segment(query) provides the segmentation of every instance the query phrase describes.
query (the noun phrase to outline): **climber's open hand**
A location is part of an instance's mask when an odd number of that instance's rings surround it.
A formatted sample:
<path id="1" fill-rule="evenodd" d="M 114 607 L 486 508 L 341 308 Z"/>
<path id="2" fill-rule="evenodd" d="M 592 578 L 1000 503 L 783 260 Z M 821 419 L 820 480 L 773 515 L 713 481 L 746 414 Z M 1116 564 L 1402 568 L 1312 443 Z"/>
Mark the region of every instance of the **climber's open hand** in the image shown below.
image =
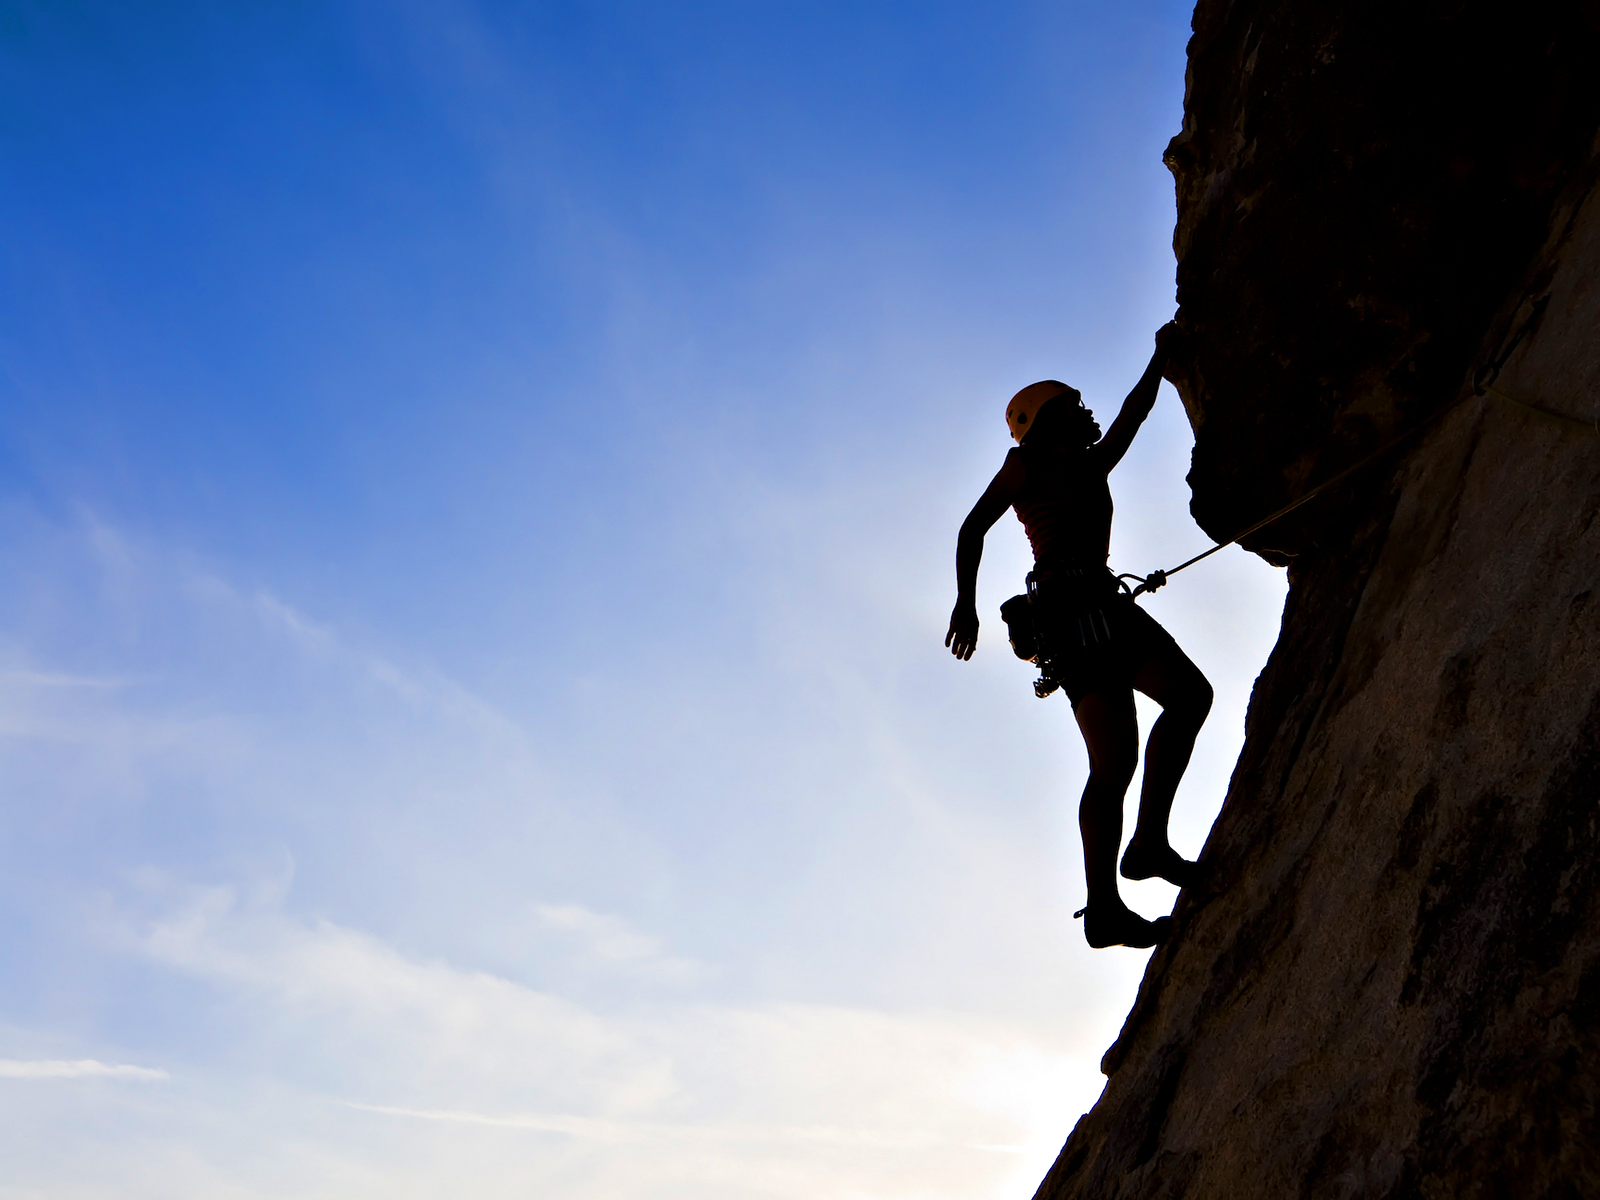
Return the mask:
<path id="1" fill-rule="evenodd" d="M 1183 335 L 1179 329 L 1177 323 L 1173 321 L 1167 323 L 1158 329 L 1155 335 L 1155 344 L 1157 353 L 1170 357 L 1175 351 Z"/>
<path id="2" fill-rule="evenodd" d="M 977 643 L 979 622 L 975 607 L 972 603 L 958 600 L 952 613 L 949 630 L 945 642 L 946 647 L 950 648 L 955 657 L 964 661 L 970 659 Z"/>

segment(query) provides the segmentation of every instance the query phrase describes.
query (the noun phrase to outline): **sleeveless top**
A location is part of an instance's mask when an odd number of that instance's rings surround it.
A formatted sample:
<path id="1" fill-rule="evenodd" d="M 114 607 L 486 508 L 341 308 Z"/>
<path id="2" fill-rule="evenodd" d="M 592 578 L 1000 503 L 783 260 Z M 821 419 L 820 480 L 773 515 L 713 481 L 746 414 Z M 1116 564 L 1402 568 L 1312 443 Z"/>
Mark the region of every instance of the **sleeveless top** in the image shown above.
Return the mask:
<path id="1" fill-rule="evenodd" d="M 1017 456 L 1024 471 L 1024 485 L 1013 506 L 1032 546 L 1037 569 L 1042 573 L 1072 567 L 1091 572 L 1104 570 L 1108 557 L 1113 507 L 1106 471 L 1102 470 L 1098 444 L 1083 448 L 1021 445 L 1010 450 L 1007 457 Z"/>

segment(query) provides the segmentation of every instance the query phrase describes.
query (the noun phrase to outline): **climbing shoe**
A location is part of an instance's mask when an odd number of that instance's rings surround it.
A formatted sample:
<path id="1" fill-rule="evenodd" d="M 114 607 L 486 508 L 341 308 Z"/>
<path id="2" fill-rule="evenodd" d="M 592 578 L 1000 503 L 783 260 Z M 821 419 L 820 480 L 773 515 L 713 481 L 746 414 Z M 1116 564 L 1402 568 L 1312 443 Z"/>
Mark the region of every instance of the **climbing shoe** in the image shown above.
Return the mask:
<path id="1" fill-rule="evenodd" d="M 1121 860 L 1120 875 L 1131 880 L 1142 880 L 1159 877 L 1181 888 L 1188 887 L 1198 882 L 1203 874 L 1203 868 L 1197 863 L 1185 860 L 1168 845 L 1152 851 L 1131 842 Z"/>
<path id="2" fill-rule="evenodd" d="M 1116 907 L 1085 908 L 1073 915 L 1083 917 L 1086 940 L 1093 949 L 1120 945 L 1137 948 L 1148 948 L 1159 944 L 1171 934 L 1172 918 L 1168 915 L 1149 922 L 1119 903 Z"/>

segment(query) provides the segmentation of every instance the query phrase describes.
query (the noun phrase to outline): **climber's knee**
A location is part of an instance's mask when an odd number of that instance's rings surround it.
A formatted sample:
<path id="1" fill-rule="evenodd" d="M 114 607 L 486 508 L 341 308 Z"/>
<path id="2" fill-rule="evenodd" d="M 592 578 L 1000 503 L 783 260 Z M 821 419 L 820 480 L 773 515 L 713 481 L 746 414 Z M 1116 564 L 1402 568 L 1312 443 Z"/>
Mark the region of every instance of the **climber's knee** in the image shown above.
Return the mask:
<path id="1" fill-rule="evenodd" d="M 1135 675 L 1132 686 L 1160 704 L 1169 727 L 1183 726 L 1198 730 L 1208 714 L 1214 699 L 1213 688 L 1199 669 L 1171 639 L 1161 639 L 1156 645 L 1149 658 Z"/>
<path id="2" fill-rule="evenodd" d="M 1174 724 L 1197 731 L 1203 724 L 1212 706 L 1214 699 L 1214 690 L 1204 676 L 1197 671 L 1168 697 L 1163 707 L 1163 714 L 1171 719 Z"/>
<path id="3" fill-rule="evenodd" d="M 1130 784 L 1138 766 L 1138 749 L 1137 742 L 1103 748 L 1090 754 L 1090 782 L 1096 784 L 1123 790 Z"/>

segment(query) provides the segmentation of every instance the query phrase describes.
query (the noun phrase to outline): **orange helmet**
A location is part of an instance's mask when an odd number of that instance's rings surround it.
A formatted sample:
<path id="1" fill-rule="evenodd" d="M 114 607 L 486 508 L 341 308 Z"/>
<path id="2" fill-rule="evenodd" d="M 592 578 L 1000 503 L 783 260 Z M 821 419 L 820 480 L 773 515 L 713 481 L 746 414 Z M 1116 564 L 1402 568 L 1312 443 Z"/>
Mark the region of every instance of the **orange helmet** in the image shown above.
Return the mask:
<path id="1" fill-rule="evenodd" d="M 1031 427 L 1040 409 L 1049 401 L 1063 395 L 1070 395 L 1075 402 L 1081 402 L 1081 394 L 1075 389 L 1056 380 L 1046 380 L 1029 385 L 1017 392 L 1007 404 L 1006 417 L 1008 427 L 1014 439 L 1020 443 Z"/>

